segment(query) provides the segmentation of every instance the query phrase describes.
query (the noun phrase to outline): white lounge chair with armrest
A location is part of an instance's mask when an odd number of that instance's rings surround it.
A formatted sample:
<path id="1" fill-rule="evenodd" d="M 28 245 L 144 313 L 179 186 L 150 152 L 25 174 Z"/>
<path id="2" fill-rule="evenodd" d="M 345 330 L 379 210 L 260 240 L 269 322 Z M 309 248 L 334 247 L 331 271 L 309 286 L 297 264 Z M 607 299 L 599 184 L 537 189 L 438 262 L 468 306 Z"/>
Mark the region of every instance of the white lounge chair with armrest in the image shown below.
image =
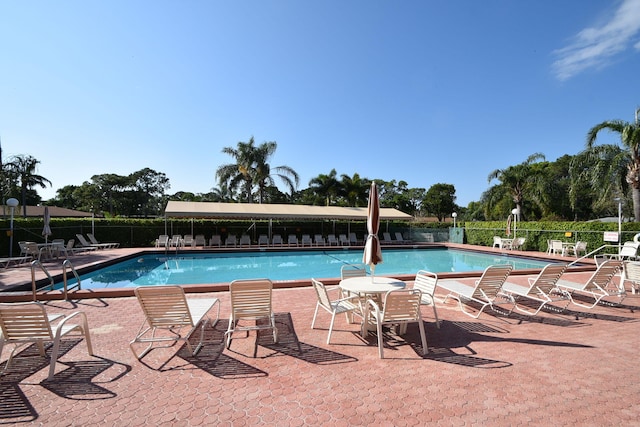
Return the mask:
<path id="1" fill-rule="evenodd" d="M 193 236 L 194 235 L 188 234 L 186 235 L 184 235 L 183 242 L 183 246 L 186 247 L 194 247 L 195 243 Z"/>
<path id="2" fill-rule="evenodd" d="M 221 247 L 222 243 L 221 236 L 218 234 L 213 234 L 210 240 L 209 241 L 209 246 L 212 247 Z"/>
<path id="3" fill-rule="evenodd" d="M 640 292 L 640 262 L 636 261 L 625 261 L 623 264 L 623 276 L 621 286 L 626 289 L 625 285 L 628 281 L 630 284 L 632 294 L 635 294 L 638 289 Z"/>
<path id="4" fill-rule="evenodd" d="M 355 232 L 351 232 L 350 234 L 349 232 L 349 239 L 350 245 L 354 245 L 354 246 L 359 244 L 357 237 Z"/>
<path id="5" fill-rule="evenodd" d="M 338 241 L 335 235 L 336 234 L 328 234 L 327 237 L 327 243 L 329 246 L 336 245 L 336 246 L 338 245 Z"/>
<path id="6" fill-rule="evenodd" d="M 421 290 L 421 305 L 432 306 L 437 328 L 440 329 L 440 324 L 437 313 L 434 295 L 438 280 L 438 274 L 424 270 L 420 270 L 415 276 L 413 288 Z"/>
<path id="7" fill-rule="evenodd" d="M 311 328 L 314 329 L 316 319 L 319 308 L 321 307 L 332 315 L 328 333 L 327 344 L 330 344 L 330 340 L 336 314 L 346 313 L 347 318 L 347 322 L 352 323 L 352 316 L 348 315 L 358 309 L 359 298 L 356 296 L 345 297 L 335 300 L 331 300 L 329 296 L 328 291 L 323 283 L 312 278 L 311 280 L 318 299 L 312 322 Z"/>
<path id="8" fill-rule="evenodd" d="M 395 232 L 395 242 L 397 242 L 399 244 L 407 244 L 411 242 L 405 239 L 404 239 L 401 232 Z"/>
<path id="9" fill-rule="evenodd" d="M 578 283 L 566 280 L 559 280 L 557 286 L 562 289 L 567 291 L 571 299 L 571 302 L 579 306 L 590 309 L 596 306 L 603 298 L 615 296 L 620 298 L 618 304 L 622 302 L 626 296 L 626 292 L 621 282 L 618 286 L 613 279 L 616 274 L 621 273 L 624 261 L 620 260 L 611 259 L 603 262 L 592 275 L 592 276 L 583 283 Z M 594 304 L 590 305 L 577 302 L 573 297 L 574 292 L 587 295 L 595 299 Z"/>
<path id="10" fill-rule="evenodd" d="M 227 236 L 225 240 L 225 247 L 230 247 L 228 246 L 237 247 L 238 241 L 237 237 L 234 235 L 231 234 Z"/>
<path id="11" fill-rule="evenodd" d="M 474 318 L 478 318 L 486 307 L 491 307 L 493 311 L 497 311 L 495 307 L 498 298 L 503 298 L 510 301 L 512 300 L 502 291 L 502 286 L 507 279 L 513 268 L 511 265 L 493 265 L 486 268 L 480 278 L 475 282 L 475 286 L 471 286 L 454 280 L 439 280 L 437 286 L 449 292 L 444 299 L 445 303 L 448 298 L 456 299 L 462 312 Z M 464 302 L 472 301 L 482 306 L 475 315 L 464 309 Z"/>
<path id="12" fill-rule="evenodd" d="M 262 330 L 267 329 L 272 330 L 273 336 L 273 341 L 277 343 L 277 330 L 275 322 L 275 316 L 272 305 L 272 293 L 273 285 L 270 279 L 250 279 L 246 280 L 235 280 L 229 284 L 231 311 L 228 328 L 225 333 L 226 341 L 226 347 L 230 348 L 234 332 L 245 331 L 248 333 L 252 330 Z M 266 320 L 266 323 L 260 322 Z"/>
<path id="13" fill-rule="evenodd" d="M 197 234 L 195 237 L 194 243 L 194 247 L 197 247 L 202 246 L 202 247 L 206 246 L 206 240 L 204 234 Z"/>
<path id="14" fill-rule="evenodd" d="M 94 355 L 86 315 L 82 312 L 73 312 L 67 316 L 47 314 L 44 305 L 35 302 L 19 303 L 0 304 L 0 355 L 5 344 L 14 344 L 15 346 L 8 359 L 3 372 L 8 368 L 17 350 L 27 344 L 37 343 L 40 356 L 45 356 L 44 341 L 53 341 L 48 380 L 52 380 L 54 376 L 56 363 L 62 338 L 67 336 L 84 337 L 89 355 Z M 78 317 L 79 323 L 68 323 Z M 60 320 L 54 327 L 51 322 Z"/>
<path id="15" fill-rule="evenodd" d="M 167 248 L 169 244 L 169 236 L 165 234 L 161 235 L 160 234 L 157 240 L 156 238 L 155 247 L 158 248 Z"/>
<path id="16" fill-rule="evenodd" d="M 302 247 L 307 246 L 312 246 L 313 243 L 311 238 L 309 234 L 303 234 L 301 238 L 301 245 Z"/>
<path id="17" fill-rule="evenodd" d="M 383 239 L 381 240 L 381 244 L 392 244 L 393 242 L 393 241 L 389 232 L 383 232 Z"/>
<path id="18" fill-rule="evenodd" d="M 299 244 L 299 242 L 297 236 L 294 234 L 289 234 L 288 237 L 288 245 L 291 246 L 298 246 Z"/>
<path id="19" fill-rule="evenodd" d="M 219 298 L 186 298 L 184 291 L 180 286 L 146 286 L 144 287 L 137 287 L 134 291 L 144 314 L 145 318 L 137 334 L 130 344 L 130 348 L 136 358 L 141 359 L 151 350 L 154 342 L 171 342 L 184 341 L 193 356 L 200 350 L 204 341 L 204 328 L 208 322 L 207 313 L 217 304 L 217 314 L 212 326 L 218 321 L 220 312 Z M 191 335 L 197 328 L 201 324 L 201 336 L 197 346 L 194 350 L 189 341 Z M 148 347 L 139 354 L 137 354 L 134 346 L 139 343 L 149 343 Z M 158 330 L 166 330 L 171 334 L 158 336 L 156 334 Z M 182 336 L 181 332 L 184 327 L 188 332 Z"/>
<path id="20" fill-rule="evenodd" d="M 556 286 L 558 281 L 567 268 L 566 264 L 547 264 L 536 277 L 529 277 L 528 280 L 529 285 L 527 286 L 506 282 L 502 286 L 503 291 L 512 296 L 516 309 L 528 315 L 534 316 L 548 303 L 559 301 L 567 301 L 566 305 L 560 309 L 564 310 L 571 300 L 570 296 L 567 291 L 561 289 Z M 517 302 L 519 298 L 527 298 L 525 299 L 536 301 L 540 305 L 533 311 L 521 307 Z"/>
<path id="21" fill-rule="evenodd" d="M 120 245 L 120 243 L 115 242 L 103 243 L 99 242 L 92 233 L 87 233 L 87 237 L 88 237 L 90 242 L 95 245 L 110 245 L 105 247 L 109 248 L 118 248 Z"/>
<path id="22" fill-rule="evenodd" d="M 346 234 L 339 234 L 338 241 L 339 239 L 339 244 L 345 246 L 349 246 L 350 244 L 350 240 L 348 239 Z"/>
<path id="23" fill-rule="evenodd" d="M 426 355 L 428 351 L 426 336 L 420 308 L 421 300 L 421 293 L 419 289 L 403 289 L 389 291 L 384 295 L 382 309 L 376 301 L 370 299 L 366 302 L 370 307 L 369 313 L 375 321 L 377 326 L 377 331 L 379 354 L 379 358 L 384 358 L 383 347 L 384 347 L 382 326 L 386 324 L 398 325 L 400 330 L 405 330 L 404 326 L 409 323 L 418 323 L 422 346 L 422 354 Z"/>
<path id="24" fill-rule="evenodd" d="M 640 247 L 640 243 L 632 242 L 634 241 L 628 241 L 623 244 L 618 253 L 619 254 L 599 254 L 594 256 L 594 259 L 597 265 L 599 265 L 606 260 L 610 259 L 623 260 L 636 260 L 638 255 L 638 248 Z"/>
<path id="25" fill-rule="evenodd" d="M 76 234 L 76 237 L 81 246 L 86 248 L 87 247 L 93 247 L 97 249 L 106 249 L 111 248 L 111 244 L 95 244 L 91 243 L 81 234 Z"/>

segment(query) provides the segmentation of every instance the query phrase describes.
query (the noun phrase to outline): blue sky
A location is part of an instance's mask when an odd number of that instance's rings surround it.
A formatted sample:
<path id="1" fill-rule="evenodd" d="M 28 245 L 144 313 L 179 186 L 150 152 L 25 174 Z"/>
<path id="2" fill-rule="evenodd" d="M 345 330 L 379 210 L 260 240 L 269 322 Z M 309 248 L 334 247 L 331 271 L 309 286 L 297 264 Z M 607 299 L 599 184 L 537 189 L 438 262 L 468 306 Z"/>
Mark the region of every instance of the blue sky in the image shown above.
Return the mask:
<path id="1" fill-rule="evenodd" d="M 476 200 L 490 187 L 486 177 L 493 171 L 523 162 L 532 153 L 542 152 L 549 161 L 583 150 L 588 128 L 610 118 L 634 121 L 634 111 L 640 104 L 640 0 L 528 1 L 363 1 L 269 1 L 45 1 L 0 1 L 0 137 L 4 157 L 28 153 L 41 161 L 38 172 L 52 181 L 53 187 L 37 191 L 44 199 L 53 198 L 58 187 L 90 181 L 91 175 L 107 173 L 126 175 L 148 166 L 169 176 L 172 194 L 178 191 L 205 192 L 216 186 L 215 169 L 233 160 L 220 150 L 254 136 L 257 143 L 276 140 L 278 147 L 271 166 L 289 165 L 301 175 L 300 189 L 307 187 L 310 179 L 335 169 L 340 174 L 407 182 L 409 186 L 427 188 L 436 183 L 454 184 L 460 206 Z M 599 142 L 618 142 L 616 135 L 604 133 Z"/>

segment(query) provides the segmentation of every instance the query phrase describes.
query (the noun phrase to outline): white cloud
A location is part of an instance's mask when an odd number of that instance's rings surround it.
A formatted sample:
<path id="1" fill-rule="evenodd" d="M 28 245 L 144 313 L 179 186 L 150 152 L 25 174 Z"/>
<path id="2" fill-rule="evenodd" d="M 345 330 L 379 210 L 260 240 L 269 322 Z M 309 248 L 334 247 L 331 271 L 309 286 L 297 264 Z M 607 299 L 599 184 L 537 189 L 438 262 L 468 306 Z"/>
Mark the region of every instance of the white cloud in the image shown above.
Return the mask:
<path id="1" fill-rule="evenodd" d="M 640 31 L 640 0 L 623 0 L 619 7 L 610 19 L 601 26 L 585 28 L 576 35 L 573 42 L 567 46 L 554 52 L 558 59 L 552 65 L 554 73 L 559 80 L 566 80 L 589 68 L 599 68 L 607 65 L 615 55 L 628 49 L 630 43 L 636 49 L 640 50 L 640 43 L 632 40 Z"/>

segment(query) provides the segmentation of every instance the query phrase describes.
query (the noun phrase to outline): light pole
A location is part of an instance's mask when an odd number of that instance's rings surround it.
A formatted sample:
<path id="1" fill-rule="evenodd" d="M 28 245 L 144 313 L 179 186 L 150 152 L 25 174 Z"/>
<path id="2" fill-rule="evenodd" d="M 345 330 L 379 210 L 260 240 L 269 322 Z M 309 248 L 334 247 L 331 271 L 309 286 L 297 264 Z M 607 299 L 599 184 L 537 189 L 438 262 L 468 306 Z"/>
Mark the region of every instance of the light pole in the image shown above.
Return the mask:
<path id="1" fill-rule="evenodd" d="M 519 210 L 516 208 L 514 208 L 511 213 L 512 213 L 513 217 L 514 230 L 514 234 L 513 236 L 515 241 L 517 230 L 517 221 L 519 213 Z"/>
<path id="2" fill-rule="evenodd" d="M 13 227 L 14 211 L 17 206 L 18 206 L 19 202 L 16 198 L 11 198 L 6 201 L 7 204 L 10 208 L 10 240 L 9 255 L 10 259 L 12 257 L 13 241 Z"/>
<path id="3" fill-rule="evenodd" d="M 453 227 L 455 230 L 456 226 L 456 222 L 457 214 L 456 212 L 453 212 L 451 216 L 452 216 L 453 220 Z"/>
<path id="4" fill-rule="evenodd" d="M 618 243 L 619 249 L 621 248 L 621 244 L 622 222 L 622 198 L 618 197 L 613 200 L 618 202 Z"/>

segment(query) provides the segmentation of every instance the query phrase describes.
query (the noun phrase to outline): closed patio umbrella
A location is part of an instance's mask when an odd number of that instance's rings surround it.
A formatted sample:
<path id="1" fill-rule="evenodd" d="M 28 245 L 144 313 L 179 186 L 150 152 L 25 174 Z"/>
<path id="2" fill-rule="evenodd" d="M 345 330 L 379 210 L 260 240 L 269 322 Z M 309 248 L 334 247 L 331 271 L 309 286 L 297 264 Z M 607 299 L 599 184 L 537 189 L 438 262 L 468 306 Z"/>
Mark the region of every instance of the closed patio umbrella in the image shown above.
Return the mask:
<path id="1" fill-rule="evenodd" d="M 47 206 L 45 206 L 44 209 L 44 213 L 43 217 L 44 225 L 42 232 L 42 234 L 45 238 L 45 243 L 48 243 L 48 236 L 52 235 L 52 232 L 50 226 L 50 217 L 49 210 Z"/>
<path id="2" fill-rule="evenodd" d="M 379 201 L 377 187 L 374 181 L 372 182 L 369 194 L 368 204 L 367 227 L 368 234 L 366 238 L 363 256 L 363 263 L 370 265 L 372 276 L 373 277 L 376 265 L 383 261 L 380 242 L 378 238 L 379 224 Z"/>

